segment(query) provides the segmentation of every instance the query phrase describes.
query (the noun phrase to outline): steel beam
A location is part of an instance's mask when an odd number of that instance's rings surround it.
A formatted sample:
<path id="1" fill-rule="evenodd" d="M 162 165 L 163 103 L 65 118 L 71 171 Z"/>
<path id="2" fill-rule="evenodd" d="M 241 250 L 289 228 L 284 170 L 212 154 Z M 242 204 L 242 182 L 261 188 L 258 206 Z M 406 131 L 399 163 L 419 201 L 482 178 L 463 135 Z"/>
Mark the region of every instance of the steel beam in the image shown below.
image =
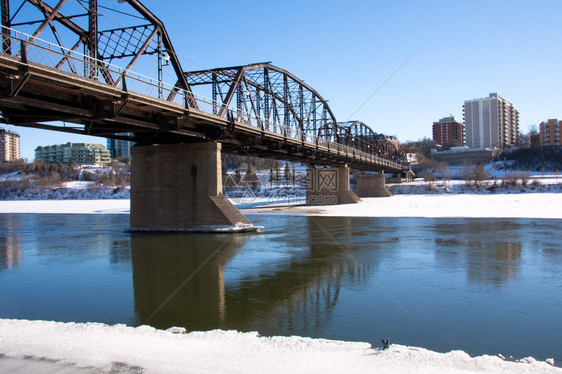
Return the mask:
<path id="1" fill-rule="evenodd" d="M 178 78 L 179 86 L 186 91 L 186 98 L 190 108 L 198 109 L 198 106 L 192 91 L 188 83 L 174 48 L 165 28 L 163 23 L 147 8 L 143 4 L 136 0 L 124 0 L 129 4 L 149 21 L 158 28 L 161 35 L 164 46 L 169 55 L 172 66 Z"/>
<path id="2" fill-rule="evenodd" d="M 1 11 L 2 33 L 2 50 L 4 53 L 11 54 L 11 44 L 10 33 L 8 29 L 11 27 L 11 20 L 10 13 L 9 0 L 0 0 Z"/>
<path id="3" fill-rule="evenodd" d="M 219 116 L 223 117 L 225 114 L 228 107 L 229 106 L 236 91 L 239 87 L 242 77 L 244 73 L 244 68 L 240 67 L 233 80 L 231 84 L 228 92 L 225 99 L 224 100 L 218 113 Z"/>

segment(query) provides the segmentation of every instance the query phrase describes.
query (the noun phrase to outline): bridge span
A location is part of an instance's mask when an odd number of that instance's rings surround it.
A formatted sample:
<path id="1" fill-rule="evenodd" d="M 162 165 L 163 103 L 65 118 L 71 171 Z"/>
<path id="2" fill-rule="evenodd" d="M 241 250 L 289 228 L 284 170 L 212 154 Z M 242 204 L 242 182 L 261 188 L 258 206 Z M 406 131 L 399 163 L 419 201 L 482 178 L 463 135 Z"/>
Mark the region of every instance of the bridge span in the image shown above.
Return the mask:
<path id="1" fill-rule="evenodd" d="M 15 125 L 134 141 L 131 204 L 131 229 L 180 229 L 193 226 L 242 223 L 250 223 L 222 194 L 220 154 L 225 152 L 301 162 L 313 165 L 335 166 L 335 169 L 309 169 L 310 196 L 334 195 L 339 203 L 359 200 L 349 189 L 349 168 L 365 171 L 401 173 L 409 170 L 397 148 L 360 121 L 338 123 L 327 103 L 314 89 L 290 73 L 269 63 L 261 63 L 189 72 L 184 71 L 164 25 L 150 10 L 137 0 L 108 1 L 84 0 L 50 2 L 39 0 L 1 0 L 2 46 L 0 54 L 0 109 L 2 122 Z M 133 72 L 132 67 L 155 69 L 157 80 Z"/>

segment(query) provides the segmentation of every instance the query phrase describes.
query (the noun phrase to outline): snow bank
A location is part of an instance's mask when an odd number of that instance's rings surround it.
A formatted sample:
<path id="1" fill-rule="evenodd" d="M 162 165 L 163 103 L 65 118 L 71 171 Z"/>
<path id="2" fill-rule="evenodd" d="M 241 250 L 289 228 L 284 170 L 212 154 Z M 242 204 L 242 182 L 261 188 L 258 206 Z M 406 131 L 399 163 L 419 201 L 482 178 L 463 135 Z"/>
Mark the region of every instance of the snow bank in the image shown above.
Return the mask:
<path id="1" fill-rule="evenodd" d="M 432 217 L 491 218 L 539 218 L 562 219 L 562 195 L 558 193 L 528 193 L 526 194 L 490 194 L 486 195 L 472 194 L 403 195 L 397 195 L 387 198 L 362 198 L 361 202 L 354 204 L 315 206 L 267 207 L 243 209 L 244 214 L 279 214 L 360 217 Z"/>
<path id="2" fill-rule="evenodd" d="M 28 213 L 51 214 L 55 213 L 64 214 L 129 214 L 130 210 L 130 199 L 110 199 L 108 200 L 18 200 L 0 201 L 0 213 Z"/>
<path id="3" fill-rule="evenodd" d="M 398 195 L 388 198 L 363 198 L 360 203 L 328 206 L 313 206 L 299 205 L 299 200 L 285 204 L 280 204 L 275 200 L 259 199 L 251 203 L 246 202 L 234 203 L 246 214 L 324 215 L 329 216 L 370 217 L 446 217 L 479 218 L 539 218 L 562 219 L 562 195 L 558 193 L 529 193 L 525 194 L 447 194 L 425 195 Z M 53 213 L 76 214 L 129 214 L 131 202 L 127 199 L 113 199 L 109 200 L 40 200 L 18 201 L 0 201 L 0 213 Z"/>
<path id="4" fill-rule="evenodd" d="M 228 372 L 235 373 L 262 372 L 291 373 L 295 372 L 318 373 L 340 373 L 344 372 L 365 373 L 379 372 L 454 373 L 478 372 L 503 373 L 560 373 L 562 370 L 547 363 L 528 358 L 517 362 L 507 361 L 498 356 L 482 356 L 473 358 L 461 351 L 439 353 L 420 348 L 393 345 L 387 350 L 373 349 L 366 343 L 335 341 L 297 337 L 261 337 L 256 333 L 244 333 L 218 330 L 206 332 L 193 332 L 186 334 L 179 328 L 165 331 L 146 326 L 133 328 L 122 325 L 109 326 L 97 323 L 69 323 L 0 319 L 0 353 L 8 357 L 44 359 L 77 366 L 109 371 L 119 368 L 123 371 L 153 373 L 209 373 Z"/>
<path id="5" fill-rule="evenodd" d="M 21 171 L 22 170 L 4 174 L 0 174 L 0 181 L 13 180 L 19 179 L 19 178 Z"/>

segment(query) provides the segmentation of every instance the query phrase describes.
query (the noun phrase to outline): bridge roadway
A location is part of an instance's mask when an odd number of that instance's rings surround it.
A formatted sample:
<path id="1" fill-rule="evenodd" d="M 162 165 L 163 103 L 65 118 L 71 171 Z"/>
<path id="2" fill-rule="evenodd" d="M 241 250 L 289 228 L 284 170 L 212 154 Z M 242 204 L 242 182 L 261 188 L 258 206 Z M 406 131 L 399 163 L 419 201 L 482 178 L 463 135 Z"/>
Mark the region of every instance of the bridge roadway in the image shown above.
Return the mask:
<path id="1" fill-rule="evenodd" d="M 261 129 L 243 118 L 236 118 L 228 112 L 224 117 L 198 109 L 188 108 L 184 105 L 135 92 L 128 87 L 138 87 L 140 91 L 146 87 L 155 88 L 154 84 L 134 76 L 124 79 L 122 87 L 115 87 L 31 61 L 23 62 L 21 57 L 0 53 L 0 109 L 5 122 L 14 125 L 96 136 L 132 140 L 139 144 L 161 144 L 212 141 L 223 143 L 223 152 L 322 165 L 346 164 L 354 169 L 398 173 L 409 169 L 404 165 L 351 147 L 304 133 L 298 133 L 279 124 L 270 124 L 276 131 Z M 210 99 L 196 97 L 199 108 L 211 107 Z M 59 120 L 62 124 L 44 124 Z M 131 138 L 127 133 L 135 134 Z"/>

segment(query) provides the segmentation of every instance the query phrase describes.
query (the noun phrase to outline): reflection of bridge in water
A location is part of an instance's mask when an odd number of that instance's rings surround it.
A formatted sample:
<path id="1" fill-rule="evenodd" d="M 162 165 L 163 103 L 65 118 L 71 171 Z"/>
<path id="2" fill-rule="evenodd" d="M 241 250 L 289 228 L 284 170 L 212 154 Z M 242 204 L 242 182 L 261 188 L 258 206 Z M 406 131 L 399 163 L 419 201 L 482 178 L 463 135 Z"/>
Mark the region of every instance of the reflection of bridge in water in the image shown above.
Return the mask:
<path id="1" fill-rule="evenodd" d="M 101 0 L 54 2 L 38 0 L 14 1 L 2 0 L 2 50 L 0 54 L 0 109 L 3 122 L 15 125 L 134 141 L 131 213 L 132 229 L 183 228 L 202 225 L 249 223 L 222 195 L 220 176 L 220 149 L 227 152 L 323 165 L 372 171 L 401 173 L 408 170 L 395 143 L 382 138 L 364 123 L 357 121 L 338 123 L 327 103 L 314 89 L 287 71 L 266 63 L 191 72 L 184 72 L 164 25 L 154 14 L 137 0 L 120 1 L 117 9 Z M 158 76 L 156 80 L 132 72 L 132 67 L 151 70 Z M 345 171 L 340 178 L 349 178 Z"/>
<path id="2" fill-rule="evenodd" d="M 152 237 L 141 235 L 132 237 L 132 258 L 135 295 L 135 307 L 139 323 L 148 323 L 156 327 L 185 326 L 190 330 L 222 328 L 246 331 L 256 329 L 265 334 L 282 332 L 289 334 L 299 331 L 305 331 L 310 335 L 328 323 L 339 300 L 339 293 L 344 281 L 364 283 L 373 270 L 371 262 L 359 263 L 352 256 L 354 246 L 343 248 L 326 236 L 324 226 L 329 225 L 338 231 L 338 238 L 353 237 L 351 220 L 309 217 L 307 229 L 311 244 L 307 251 L 299 251 L 265 265 L 267 271 L 251 268 L 244 269 L 242 276 L 229 283 L 225 268 L 247 241 L 260 239 L 244 235 L 218 236 L 214 235 L 186 236 L 169 235 Z M 284 237 L 280 245 L 289 248 L 296 243 L 286 242 L 292 237 Z"/>

